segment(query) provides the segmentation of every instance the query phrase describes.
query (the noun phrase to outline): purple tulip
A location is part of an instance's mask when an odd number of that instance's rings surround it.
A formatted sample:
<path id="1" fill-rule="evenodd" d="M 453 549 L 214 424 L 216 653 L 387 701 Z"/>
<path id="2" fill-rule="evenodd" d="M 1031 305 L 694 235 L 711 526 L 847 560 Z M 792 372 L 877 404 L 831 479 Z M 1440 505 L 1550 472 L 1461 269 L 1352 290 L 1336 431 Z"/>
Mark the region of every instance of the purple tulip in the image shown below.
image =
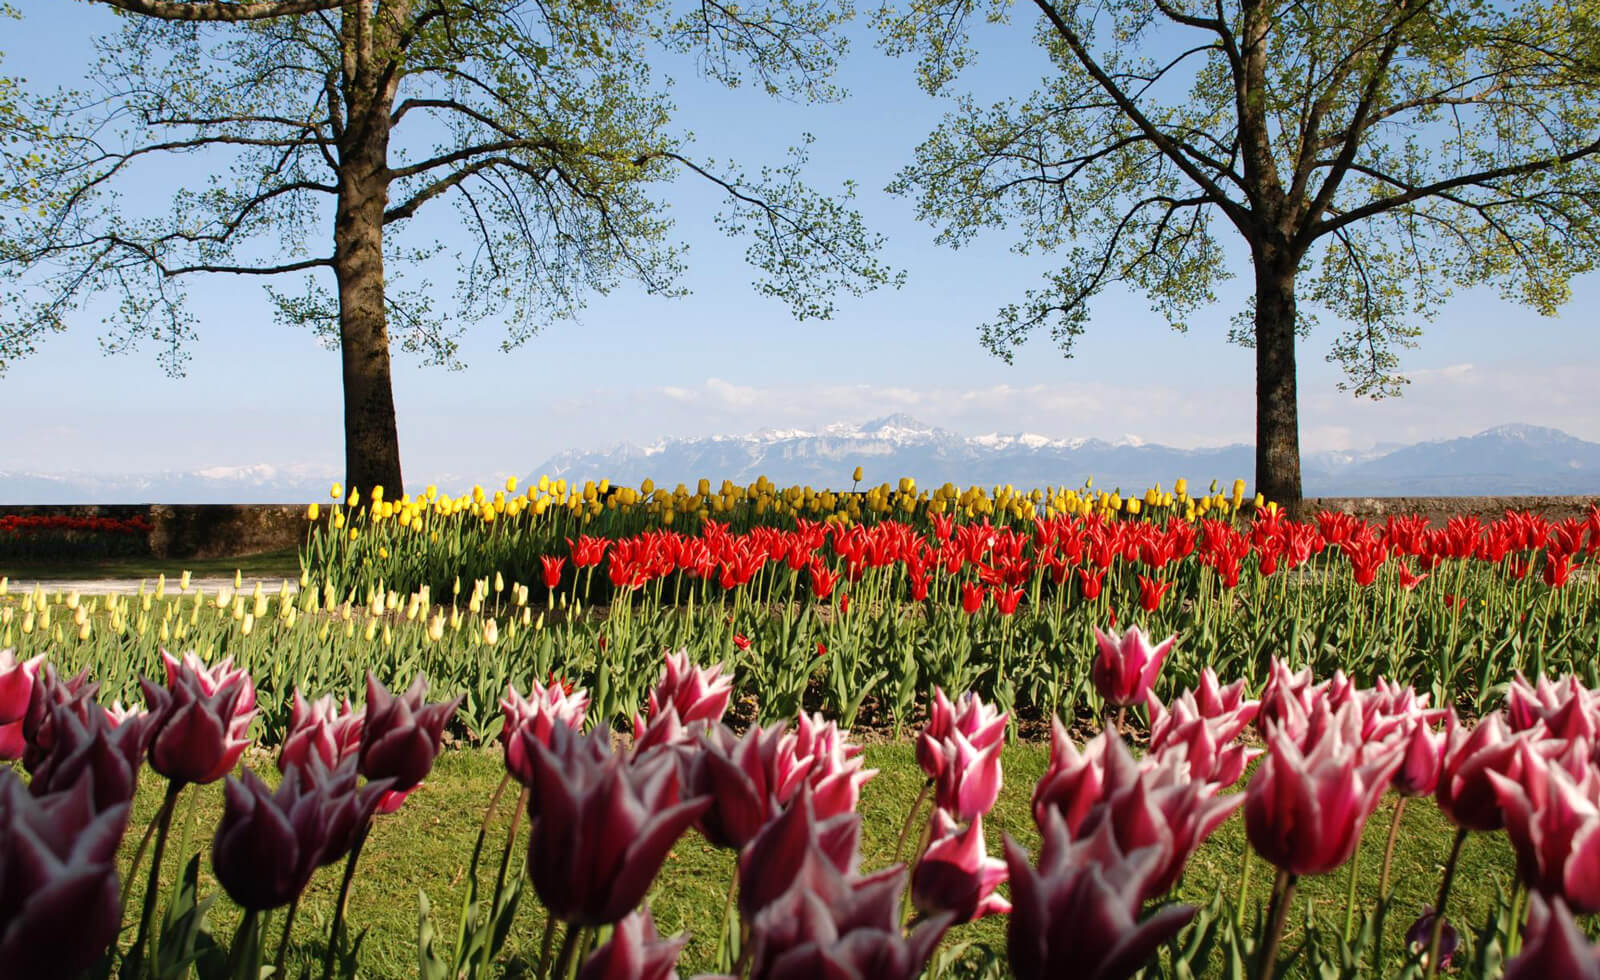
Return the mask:
<path id="1" fill-rule="evenodd" d="M 1414 953 L 1425 953 L 1430 946 L 1433 928 L 1438 918 L 1432 906 L 1425 906 L 1423 913 L 1412 925 L 1405 934 L 1405 939 L 1409 949 Z M 1439 951 L 1439 970 L 1442 971 L 1450 967 L 1454 955 L 1459 945 L 1459 933 L 1447 918 L 1441 928 Z"/>
<path id="2" fill-rule="evenodd" d="M 813 757 L 796 755 L 797 737 L 780 723 L 764 728 L 753 726 L 741 737 L 736 737 L 720 723 L 706 734 L 702 747 L 689 761 L 687 785 L 694 794 L 710 797 L 711 803 L 696 825 L 708 842 L 717 847 L 741 850 L 805 784 L 813 767 Z"/>
<path id="3" fill-rule="evenodd" d="M 211 784 L 231 771 L 249 743 L 247 732 L 256 713 L 253 681 L 241 670 L 233 670 L 231 656 L 209 669 L 190 651 L 180 662 L 162 650 L 168 678 L 165 690 L 147 679 L 139 680 L 149 706 L 153 734 L 149 750 L 150 767 L 175 783 Z"/>
<path id="4" fill-rule="evenodd" d="M 87 670 L 64 682 L 59 679 L 52 665 L 44 662 L 37 670 L 31 689 L 26 712 L 20 723 L 25 746 L 21 756 L 24 767 L 31 773 L 52 749 L 54 742 L 54 710 L 57 705 L 67 706 L 81 718 L 86 718 L 90 712 L 99 710 L 93 700 L 99 685 L 89 682 Z"/>
<path id="5" fill-rule="evenodd" d="M 953 912 L 955 923 L 964 923 L 992 914 L 1010 912 L 1011 904 L 993 890 L 1007 878 L 1005 860 L 990 857 L 986 852 L 981 815 L 961 830 L 947 811 L 935 809 L 932 819 L 931 842 L 912 874 L 912 898 L 917 907 L 925 912 Z"/>
<path id="6" fill-rule="evenodd" d="M 504 718 L 500 738 L 508 771 L 523 785 L 528 785 L 531 778 L 531 766 L 519 735 L 526 732 L 528 736 L 545 744 L 549 743 L 551 729 L 559 724 L 576 731 L 582 728 L 590 701 L 588 695 L 582 690 L 568 691 L 560 682 L 545 686 L 534 679 L 526 699 L 512 686 L 508 686 L 507 693 L 500 703 Z"/>
<path id="7" fill-rule="evenodd" d="M 92 786 L 87 778 L 69 788 L 34 798 L 13 771 L 0 767 L 0 962 L 3 975 L 40 980 L 74 977 L 97 961 L 118 935 L 120 910 L 116 853 L 126 827 L 129 809 L 127 803 L 96 812 Z"/>
<path id="8" fill-rule="evenodd" d="M 420 673 L 404 694 L 395 697 L 370 671 L 367 676 L 367 696 L 357 766 L 368 780 L 392 780 L 391 793 L 402 798 L 429 774 L 441 747 L 443 729 L 462 701 L 461 696 L 445 702 L 425 704 L 427 681 Z M 399 804 L 391 797 L 379 810 L 390 813 Z"/>
<path id="9" fill-rule="evenodd" d="M 552 729 L 549 747 L 530 737 L 523 740 L 529 751 L 533 771 L 528 868 L 534 887 L 550 914 L 572 925 L 595 926 L 617 922 L 638 906 L 678 837 L 711 805 L 707 797 L 678 800 L 678 767 L 671 757 L 633 763 L 608 751 L 610 731 L 602 729 L 583 737 L 559 725 Z"/>
<path id="10" fill-rule="evenodd" d="M 676 963 L 689 938 L 686 933 L 665 939 L 660 937 L 647 905 L 638 911 L 629 914 L 618 922 L 610 939 L 588 956 L 578 974 L 578 980 L 677 980 Z"/>
<path id="11" fill-rule="evenodd" d="M 225 782 L 225 810 L 213 840 L 212 858 L 217 880 L 237 904 L 249 911 L 264 911 L 286 905 L 301 894 L 317 867 L 328 840 L 326 811 L 331 803 L 323 786 L 303 775 L 300 767 L 290 767 L 274 793 L 248 768 L 239 779 L 229 776 Z M 309 767 L 321 767 L 320 759 L 309 763 Z"/>
<path id="12" fill-rule="evenodd" d="M 821 977 L 843 980 L 909 980 L 920 975 L 930 953 L 953 919 L 949 912 L 929 917 L 908 936 L 901 932 L 900 899 L 906 872 L 899 865 L 865 877 L 854 874 L 854 839 L 848 855 L 836 853 L 840 842 L 833 830 L 841 820 L 860 821 L 854 814 L 818 821 L 812 809 L 810 791 L 804 789 L 752 846 L 747 856 L 773 838 L 782 838 L 787 863 L 781 867 L 751 861 L 741 868 L 741 908 L 746 884 L 758 879 L 771 898 L 744 912 L 750 931 L 751 980 L 804 980 Z"/>
<path id="13" fill-rule="evenodd" d="M 92 798 L 96 812 L 131 802 L 152 731 L 151 716 L 131 716 L 120 725 L 114 726 L 105 712 L 94 710 L 80 713 L 69 705 L 51 704 L 52 746 L 34 768 L 28 791 L 35 797 L 68 789 L 81 782 L 87 782 L 92 788 Z"/>
<path id="14" fill-rule="evenodd" d="M 1157 872 L 1161 857 L 1156 848 L 1145 848 L 1125 855 L 1118 846 L 1110 821 L 1103 821 L 1092 835 L 1073 842 L 1061 814 L 1049 809 L 1043 829 L 1039 868 L 1030 866 L 1026 852 L 1008 836 L 1005 847 L 1013 907 L 1008 926 L 1009 965 L 1018 980 L 1055 980 L 1062 977 L 1115 980 L 1133 976 L 1197 911 L 1191 906 L 1172 904 L 1141 921 L 1139 915 L 1150 878 Z"/>
<path id="15" fill-rule="evenodd" d="M 1108 703 L 1120 707 L 1127 707 L 1144 702 L 1153 687 L 1162 665 L 1177 639 L 1175 635 L 1154 646 L 1140 627 L 1129 627 L 1120 639 L 1094 629 L 1099 652 L 1092 664 L 1091 677 L 1095 688 Z"/>
<path id="16" fill-rule="evenodd" d="M 1591 944 L 1562 899 L 1558 897 L 1547 899 L 1536 892 L 1529 895 L 1527 920 L 1521 953 L 1506 963 L 1501 980 L 1600 980 L 1600 949 Z"/>

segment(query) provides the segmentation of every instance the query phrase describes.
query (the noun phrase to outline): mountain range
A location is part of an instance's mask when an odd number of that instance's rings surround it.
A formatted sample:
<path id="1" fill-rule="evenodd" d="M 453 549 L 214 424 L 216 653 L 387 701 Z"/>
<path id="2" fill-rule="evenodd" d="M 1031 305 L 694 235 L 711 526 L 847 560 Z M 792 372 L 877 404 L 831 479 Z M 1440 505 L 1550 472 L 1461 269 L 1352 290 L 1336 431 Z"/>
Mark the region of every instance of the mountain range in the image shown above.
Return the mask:
<path id="1" fill-rule="evenodd" d="M 1010 484 L 1018 488 L 1080 486 L 1092 475 L 1096 488 L 1140 490 L 1158 483 L 1169 489 L 1178 476 L 1187 479 L 1193 493 L 1202 492 L 1213 478 L 1226 488 L 1238 477 L 1253 480 L 1253 447 L 1243 444 L 1187 450 L 1149 443 L 1132 436 L 1113 441 L 1090 438 L 1058 439 L 1030 433 L 963 436 L 898 413 L 857 425 L 840 423 L 817 430 L 765 429 L 749 434 L 663 440 L 645 447 L 625 443 L 603 451 L 570 450 L 552 457 L 528 472 L 528 478 L 603 479 L 635 486 L 648 477 L 659 485 L 694 484 L 700 477 L 745 485 L 764 475 L 775 484 L 849 489 L 852 469 L 862 466 L 865 487 L 911 475 L 920 487 Z M 1437 496 L 1600 493 L 1600 446 L 1547 427 L 1510 423 L 1466 437 L 1406 445 L 1386 444 L 1360 451 L 1306 453 L 1301 461 L 1306 496 Z M 158 503 L 302 503 L 323 499 L 338 474 L 321 467 L 257 465 L 126 475 L 85 472 L 46 474 L 0 470 L 0 504 Z M 465 487 L 440 479 L 440 488 L 457 492 Z"/>
<path id="2" fill-rule="evenodd" d="M 1246 444 L 1188 450 L 1147 443 L 1132 435 L 1113 442 L 1092 438 L 1057 439 L 1031 433 L 964 436 L 895 413 L 860 425 L 836 424 L 818 430 L 764 429 L 747 435 L 663 440 L 644 448 L 626 443 L 605 451 L 568 451 L 552 457 L 531 472 L 574 480 L 608 478 L 612 483 L 636 485 L 648 476 L 659 485 L 692 484 L 701 477 L 747 484 L 764 475 L 775 484 L 848 489 L 852 470 L 861 465 L 866 486 L 911 476 L 925 489 L 949 482 L 957 486 L 1009 484 L 1019 488 L 1080 486 L 1092 476 L 1096 487 L 1142 490 L 1158 483 L 1168 488 L 1181 476 L 1197 494 L 1214 479 L 1226 488 L 1239 476 L 1253 483 L 1254 449 Z M 1387 444 L 1360 451 L 1306 453 L 1301 462 L 1306 496 L 1443 496 L 1541 494 L 1562 495 L 1600 492 L 1600 446 L 1551 428 L 1510 423 L 1467 437 L 1405 445 Z"/>

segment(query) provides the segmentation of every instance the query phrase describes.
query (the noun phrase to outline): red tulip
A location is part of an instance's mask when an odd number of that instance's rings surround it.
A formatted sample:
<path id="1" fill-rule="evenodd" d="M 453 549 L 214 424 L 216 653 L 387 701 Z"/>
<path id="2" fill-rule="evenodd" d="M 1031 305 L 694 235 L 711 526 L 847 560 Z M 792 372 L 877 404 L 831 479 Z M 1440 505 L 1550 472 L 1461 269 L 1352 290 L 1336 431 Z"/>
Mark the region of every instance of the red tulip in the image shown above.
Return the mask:
<path id="1" fill-rule="evenodd" d="M 1506 962 L 1502 980 L 1600 980 L 1600 949 L 1590 943 L 1584 932 L 1576 923 L 1566 904 L 1558 897 L 1547 899 L 1535 892 L 1529 895 L 1527 920 L 1521 953 Z"/>
<path id="2" fill-rule="evenodd" d="M 679 800 L 677 763 L 669 755 L 629 761 L 609 751 L 610 732 L 602 727 L 583 737 L 560 725 L 553 728 L 549 745 L 525 738 L 534 774 L 529 806 L 530 832 L 527 864 L 535 890 L 552 916 L 579 927 L 617 923 L 640 903 L 675 841 L 711 805 L 708 797 Z"/>
<path id="3" fill-rule="evenodd" d="M 166 690 L 141 677 L 140 682 L 151 710 L 153 732 L 148 755 L 151 768 L 174 782 L 205 784 L 218 780 L 231 771 L 249 743 L 247 732 L 256 714 L 253 682 L 245 672 L 233 668 L 231 656 L 208 669 L 191 650 L 181 662 L 162 651 L 168 677 Z"/>
<path id="4" fill-rule="evenodd" d="M 1345 705 L 1308 752 L 1303 752 L 1289 732 L 1275 725 L 1269 725 L 1267 736 L 1269 752 L 1247 785 L 1245 811 L 1247 836 L 1258 854 L 1281 869 L 1297 875 L 1323 874 L 1345 863 L 1353 853 L 1365 825 L 1400 761 L 1400 753 L 1386 745 L 1365 745 L 1346 736 L 1360 725 L 1355 706 Z M 1330 711 L 1325 704 L 1317 706 L 1319 714 Z"/>
<path id="5" fill-rule="evenodd" d="M 566 539 L 573 558 L 575 567 L 579 568 L 598 565 L 603 558 L 607 549 L 611 543 L 609 539 L 580 535 L 576 543 L 570 538 Z"/>
<path id="6" fill-rule="evenodd" d="M 532 739 L 548 745 L 553 728 L 559 725 L 578 732 L 583 726 L 590 700 L 583 690 L 574 691 L 558 682 L 542 686 L 535 678 L 525 699 L 509 684 L 506 695 L 500 702 L 504 720 L 499 738 L 504 752 L 506 768 L 523 786 L 531 785 L 532 775 L 525 739 Z"/>
<path id="7" fill-rule="evenodd" d="M 1176 636 L 1171 636 L 1152 648 L 1149 637 L 1136 625 L 1126 631 L 1120 640 L 1095 628 L 1098 654 L 1092 665 L 1091 676 L 1096 689 L 1107 702 L 1118 707 L 1126 707 L 1144 701 L 1152 689 L 1163 662 L 1172 649 Z"/>
<path id="8" fill-rule="evenodd" d="M 997 589 L 993 592 L 997 610 L 1003 616 L 1010 616 L 1014 613 L 1020 600 L 1023 596 L 1025 590 L 1020 587 L 1012 589 Z"/>
<path id="9" fill-rule="evenodd" d="M 1164 595 L 1172 587 L 1172 582 L 1154 579 L 1141 575 L 1137 577 L 1140 594 L 1140 606 L 1146 612 L 1153 612 L 1158 608 Z"/>
<path id="10" fill-rule="evenodd" d="M 981 815 L 959 831 L 956 820 L 945 810 L 936 808 L 932 816 L 931 842 L 912 874 L 912 899 L 923 912 L 953 912 L 955 923 L 964 923 L 992 914 L 1003 914 L 1010 911 L 1010 903 L 993 890 L 1007 878 L 1005 860 L 988 857 L 984 840 Z"/>
<path id="11" fill-rule="evenodd" d="M 816 598 L 824 600 L 829 597 L 837 581 L 837 575 L 831 572 L 823 562 L 816 560 L 808 568 L 812 593 Z"/>
<path id="12" fill-rule="evenodd" d="M 664 940 L 659 934 L 646 904 L 642 909 L 631 913 L 617 923 L 611 937 L 588 956 L 578 974 L 578 980 L 677 980 L 676 966 L 678 957 L 690 938 L 686 932 Z"/>
<path id="13" fill-rule="evenodd" d="M 1079 568 L 1078 573 L 1081 582 L 1084 600 L 1092 601 L 1098 598 L 1101 593 L 1105 571 L 1103 567 L 1099 571 L 1093 572 L 1086 568 Z"/>
<path id="14" fill-rule="evenodd" d="M 367 676 L 365 719 L 358 756 L 359 772 L 369 780 L 393 779 L 390 792 L 401 797 L 422 782 L 430 771 L 441 747 L 443 729 L 463 699 L 461 695 L 449 701 L 431 704 L 425 703 L 427 680 L 419 673 L 404 695 L 394 696 L 370 671 Z M 379 807 L 384 813 L 399 803 L 392 799 Z"/>
<path id="15" fill-rule="evenodd" d="M 543 581 L 547 589 L 554 589 L 559 586 L 563 567 L 566 561 L 565 557 L 541 556 L 542 572 Z"/>
<path id="16" fill-rule="evenodd" d="M 963 611 L 969 615 L 974 615 L 979 611 L 982 605 L 987 591 L 983 586 L 973 583 L 962 583 L 960 591 L 960 600 Z"/>
<path id="17" fill-rule="evenodd" d="M 1118 846 L 1110 822 L 1104 822 L 1087 838 L 1072 840 L 1060 815 L 1052 811 L 1046 816 L 1038 870 L 1029 865 L 1027 854 L 1007 835 L 1005 850 L 1013 906 L 1008 929 L 1009 966 L 1018 980 L 1057 980 L 1064 977 L 1081 977 L 1090 980 L 1121 980 L 1132 976 L 1196 914 L 1193 906 L 1170 904 L 1141 921 L 1139 916 L 1147 883 L 1161 858 L 1155 847 L 1124 854 Z"/>

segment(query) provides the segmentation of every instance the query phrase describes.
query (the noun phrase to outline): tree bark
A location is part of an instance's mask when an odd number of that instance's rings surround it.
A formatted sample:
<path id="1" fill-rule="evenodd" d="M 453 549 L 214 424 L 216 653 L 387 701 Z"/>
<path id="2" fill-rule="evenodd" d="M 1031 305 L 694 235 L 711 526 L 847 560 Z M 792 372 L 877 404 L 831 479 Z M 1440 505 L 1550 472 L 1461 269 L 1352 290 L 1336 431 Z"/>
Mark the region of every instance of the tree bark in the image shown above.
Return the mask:
<path id="1" fill-rule="evenodd" d="M 1294 519 L 1301 519 L 1302 502 L 1295 347 L 1296 306 L 1293 263 L 1258 254 L 1255 261 L 1256 449 L 1255 490 L 1268 501 L 1276 503 Z"/>
<path id="2" fill-rule="evenodd" d="M 389 176 L 387 157 L 393 87 L 384 90 L 376 83 L 371 56 L 371 25 L 367 9 L 346 12 L 343 26 L 347 48 L 343 86 L 348 115 L 341 137 L 333 264 L 338 286 L 344 405 L 346 487 L 368 499 L 373 488 L 382 486 L 386 499 L 398 499 L 403 491 L 386 312 L 383 255 L 384 214 L 387 207 Z"/>

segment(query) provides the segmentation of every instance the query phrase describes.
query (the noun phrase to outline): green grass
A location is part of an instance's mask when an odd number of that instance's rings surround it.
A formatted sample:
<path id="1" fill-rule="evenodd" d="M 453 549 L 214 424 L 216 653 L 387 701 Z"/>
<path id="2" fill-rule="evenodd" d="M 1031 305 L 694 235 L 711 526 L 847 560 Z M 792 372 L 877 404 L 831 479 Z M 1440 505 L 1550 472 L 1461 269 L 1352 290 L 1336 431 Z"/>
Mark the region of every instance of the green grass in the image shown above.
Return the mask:
<path id="1" fill-rule="evenodd" d="M 250 555 L 197 559 L 158 559 L 151 557 L 57 558 L 0 559 L 0 573 L 14 581 L 40 579 L 147 579 L 152 582 L 163 573 L 174 584 L 186 569 L 196 578 L 231 576 L 237 571 L 247 578 L 287 578 L 295 581 L 301 573 L 297 548 L 276 551 Z"/>
<path id="2" fill-rule="evenodd" d="M 442 756 L 428 782 L 394 815 L 379 819 L 364 852 L 349 906 L 352 928 L 369 930 L 361 952 L 362 978 L 416 977 L 418 890 L 427 890 L 444 946 L 452 943 L 473 841 L 485 807 L 503 773 L 498 750 L 451 750 Z M 708 969 L 716 947 L 719 923 L 733 868 L 732 852 L 713 850 L 692 831 L 678 843 L 652 893 L 651 906 L 663 935 L 688 930 L 692 937 L 679 965 L 685 978 Z M 1436 890 L 1454 830 L 1430 801 L 1414 801 L 1407 807 L 1393 872 L 1396 896 L 1388 925 L 1387 951 L 1398 957 L 1403 934 Z M 868 746 L 866 764 L 881 771 L 862 791 L 864 870 L 888 865 L 900 828 L 923 783 L 910 742 Z M 1449 907 L 1466 943 L 1469 923 L 1483 921 L 1499 885 L 1510 889 L 1512 858 L 1503 834 L 1474 834 L 1466 842 Z M 1029 796 L 1049 757 L 1045 745 L 1020 744 L 1005 751 L 1005 790 L 987 826 L 991 854 L 1001 854 L 1002 834 L 1011 833 L 1033 853 L 1038 846 L 1029 811 Z M 1204 905 L 1220 887 L 1231 900 L 1237 894 L 1245 839 L 1242 813 L 1237 813 L 1195 855 L 1179 890 L 1182 899 Z M 318 872 L 299 911 L 290 963 L 317 964 L 339 884 L 340 865 Z M 1342 923 L 1347 879 L 1343 868 L 1335 874 L 1303 881 L 1283 948 L 1294 949 L 1304 928 L 1308 904 L 1328 923 Z M 536 960 L 544 920 L 530 887 L 501 959 L 507 975 L 518 976 Z M 1360 865 L 1358 916 L 1372 906 L 1394 798 L 1391 794 L 1367 827 Z M 163 787 L 158 777 L 146 769 L 124 850 L 124 864 L 158 804 Z M 221 785 L 200 788 L 191 851 L 207 844 L 221 811 Z M 1006 921 L 1002 916 L 952 930 L 946 943 L 976 941 L 1003 951 Z M 181 865 L 176 854 L 190 800 L 187 794 L 178 805 L 163 883 L 168 888 Z M 212 910 L 213 932 L 226 941 L 238 920 L 225 895 Z M 1264 903 L 1273 871 L 1257 859 L 1252 874 L 1250 903 Z M 506 831 L 504 819 L 491 830 L 483 875 L 489 879 Z M 207 859 L 202 864 L 201 896 L 218 892 Z M 130 886 L 129 910 L 139 908 L 144 872 Z M 269 757 L 259 756 L 252 765 L 267 778 L 277 779 Z M 269 953 L 276 949 L 281 912 L 269 924 Z M 520 843 L 512 862 L 525 855 Z"/>

